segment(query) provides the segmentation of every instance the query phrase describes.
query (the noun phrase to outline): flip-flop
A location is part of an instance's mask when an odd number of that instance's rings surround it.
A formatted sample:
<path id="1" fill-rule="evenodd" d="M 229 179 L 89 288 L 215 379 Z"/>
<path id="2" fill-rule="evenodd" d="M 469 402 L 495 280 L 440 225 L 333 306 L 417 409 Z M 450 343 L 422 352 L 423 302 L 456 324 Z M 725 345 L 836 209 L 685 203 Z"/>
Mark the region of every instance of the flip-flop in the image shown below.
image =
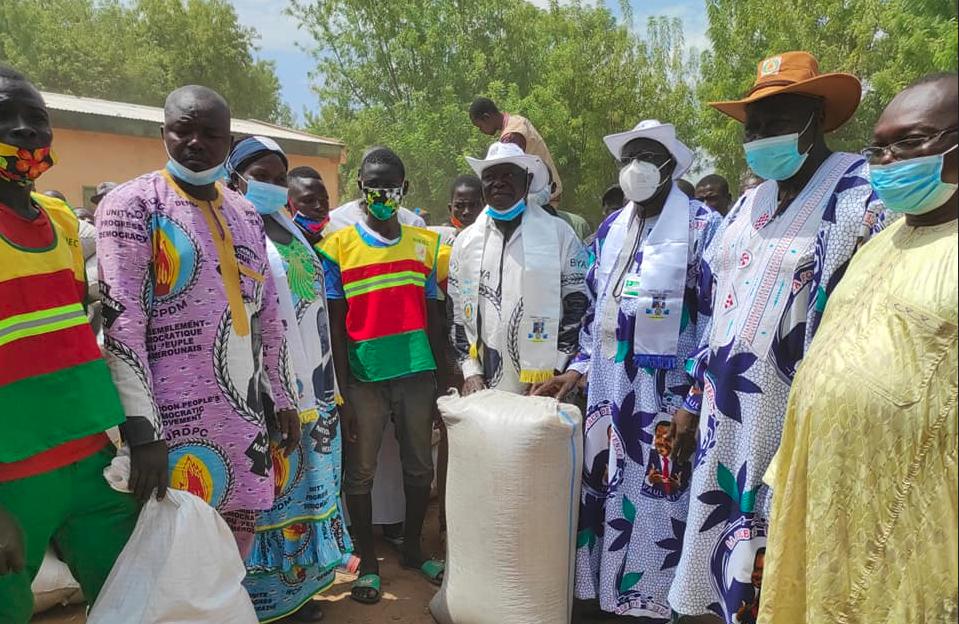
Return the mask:
<path id="1" fill-rule="evenodd" d="M 433 584 L 437 586 L 442 585 L 443 576 L 445 572 L 445 563 L 441 561 L 431 559 L 424 562 L 419 566 L 406 565 L 404 561 L 401 564 L 403 568 L 418 571 L 428 580 Z"/>
<path id="2" fill-rule="evenodd" d="M 381 580 L 379 574 L 371 573 L 360 577 L 352 584 L 350 597 L 355 601 L 365 604 L 373 605 L 380 601 L 381 593 Z M 371 589 L 373 593 L 373 598 L 369 597 Z"/>

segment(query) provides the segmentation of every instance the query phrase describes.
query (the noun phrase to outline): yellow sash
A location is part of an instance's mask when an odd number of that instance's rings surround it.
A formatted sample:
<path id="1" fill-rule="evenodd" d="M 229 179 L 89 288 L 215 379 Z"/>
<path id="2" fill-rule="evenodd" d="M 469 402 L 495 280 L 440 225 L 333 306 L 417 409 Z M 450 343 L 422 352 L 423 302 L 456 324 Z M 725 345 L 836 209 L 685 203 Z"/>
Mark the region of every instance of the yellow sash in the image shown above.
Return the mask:
<path id="1" fill-rule="evenodd" d="M 232 234 L 226 221 L 217 209 L 222 206 L 222 193 L 218 190 L 218 196 L 213 200 L 201 200 L 186 193 L 165 170 L 161 173 L 176 192 L 199 208 L 209 228 L 216 250 L 221 269 L 221 278 L 226 294 L 233 321 L 234 331 L 239 336 L 247 336 L 250 331 L 249 319 L 244 305 L 240 283 L 241 269 L 236 258 Z M 247 270 L 248 274 L 256 272 Z"/>

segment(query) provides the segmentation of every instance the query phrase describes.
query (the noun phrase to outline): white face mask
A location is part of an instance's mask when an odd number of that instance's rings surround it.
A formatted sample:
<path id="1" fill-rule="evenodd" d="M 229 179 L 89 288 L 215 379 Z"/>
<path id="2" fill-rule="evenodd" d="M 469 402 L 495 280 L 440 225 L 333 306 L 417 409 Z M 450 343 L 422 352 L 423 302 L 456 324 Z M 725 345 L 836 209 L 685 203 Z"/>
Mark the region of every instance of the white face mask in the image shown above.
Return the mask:
<path id="1" fill-rule="evenodd" d="M 661 169 L 653 164 L 645 161 L 635 160 L 621 169 L 619 175 L 620 185 L 626 198 L 635 202 L 643 202 L 652 197 L 663 184 Z"/>
<path id="2" fill-rule="evenodd" d="M 549 203 L 551 195 L 551 190 L 550 185 L 547 184 L 538 191 L 532 192 L 529 193 L 528 197 L 531 202 L 540 206 L 544 206 Z"/>

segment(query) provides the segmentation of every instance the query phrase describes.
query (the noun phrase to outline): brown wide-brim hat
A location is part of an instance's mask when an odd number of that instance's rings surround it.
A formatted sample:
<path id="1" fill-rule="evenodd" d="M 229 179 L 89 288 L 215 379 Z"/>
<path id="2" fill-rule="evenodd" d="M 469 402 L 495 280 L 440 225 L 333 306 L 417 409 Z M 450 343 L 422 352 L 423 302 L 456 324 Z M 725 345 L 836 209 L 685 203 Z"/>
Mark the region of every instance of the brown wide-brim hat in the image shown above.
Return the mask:
<path id="1" fill-rule="evenodd" d="M 746 105 L 778 94 L 791 93 L 821 98 L 824 102 L 824 116 L 823 131 L 828 132 L 836 130 L 852 117 L 859 105 L 861 97 L 861 83 L 855 76 L 845 73 L 820 74 L 817 60 L 811 53 L 800 51 L 783 53 L 766 59 L 758 64 L 757 79 L 745 98 L 734 101 L 712 102 L 708 105 L 743 123 L 746 118 Z"/>

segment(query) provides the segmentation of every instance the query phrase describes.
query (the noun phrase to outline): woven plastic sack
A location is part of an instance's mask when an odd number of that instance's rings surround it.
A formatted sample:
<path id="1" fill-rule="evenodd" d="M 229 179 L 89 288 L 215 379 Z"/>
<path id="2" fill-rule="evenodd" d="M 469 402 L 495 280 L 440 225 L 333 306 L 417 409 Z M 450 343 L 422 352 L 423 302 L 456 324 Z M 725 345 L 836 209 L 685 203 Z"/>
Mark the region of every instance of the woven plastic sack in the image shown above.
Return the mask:
<path id="1" fill-rule="evenodd" d="M 188 492 L 168 489 L 165 498 L 159 502 L 152 496 L 142 509 L 133 533 L 115 563 L 88 617 L 87 624 L 257 624 L 257 618 L 248 594 L 242 585 L 246 570 L 231 531 L 219 514 L 203 500 Z M 111 486 L 122 491 L 126 488 L 129 460 L 121 454 L 104 473 Z"/>
<path id="2" fill-rule="evenodd" d="M 449 434 L 449 463 L 446 494 L 447 534 L 447 558 L 443 586 L 430 604 L 431 613 L 439 624 L 561 624 L 570 622 L 573 598 L 575 537 L 578 517 L 582 463 L 582 416 L 577 408 L 545 397 L 528 397 L 487 389 L 464 398 L 452 394 L 437 401 Z"/>
<path id="3" fill-rule="evenodd" d="M 82 603 L 84 598 L 78 582 L 74 578 L 67 565 L 58 559 L 49 549 L 45 554 L 40 568 L 31 586 L 34 598 L 34 614 L 40 613 L 57 606 L 63 606 Z"/>

